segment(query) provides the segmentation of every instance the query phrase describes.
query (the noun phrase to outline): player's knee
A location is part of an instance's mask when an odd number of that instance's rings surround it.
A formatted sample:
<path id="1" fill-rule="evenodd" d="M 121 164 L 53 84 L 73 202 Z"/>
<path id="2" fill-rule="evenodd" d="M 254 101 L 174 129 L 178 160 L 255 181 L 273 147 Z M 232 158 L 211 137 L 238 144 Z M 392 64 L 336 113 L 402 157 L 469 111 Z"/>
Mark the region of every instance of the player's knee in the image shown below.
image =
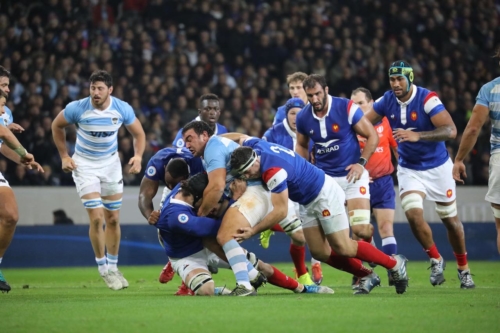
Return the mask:
<path id="1" fill-rule="evenodd" d="M 109 200 L 103 199 L 102 202 L 104 209 L 111 212 L 120 210 L 120 209 L 122 205 L 122 199 L 114 200 Z"/>
<path id="2" fill-rule="evenodd" d="M 288 236 L 293 238 L 294 234 L 300 231 L 302 231 L 302 228 L 301 221 L 297 218 L 290 219 L 286 218 L 284 220 L 279 223 L 279 224 Z M 302 239 L 304 238 L 302 232 Z"/>
<path id="3" fill-rule="evenodd" d="M 330 252 L 317 248 L 311 248 L 310 246 L 310 252 L 312 257 L 317 260 L 319 261 L 326 262 L 328 259 L 331 253 L 331 250 Z"/>
<path id="4" fill-rule="evenodd" d="M 413 209 L 415 209 L 423 210 L 423 199 L 419 194 L 415 193 L 411 193 L 407 195 L 401 200 L 402 209 L 408 215 Z"/>
<path id="5" fill-rule="evenodd" d="M 107 218 L 106 219 L 106 227 L 110 227 L 115 228 L 119 225 L 119 220 L 118 216 L 114 216 L 114 215 Z"/>
<path id="6" fill-rule="evenodd" d="M 369 230 L 368 226 L 370 226 L 370 219 L 371 215 L 369 209 L 355 209 L 350 211 L 349 212 L 349 222 L 351 227 L 358 227 L 358 229 L 363 230 Z"/>
<path id="7" fill-rule="evenodd" d="M 17 209 L 7 206 L 3 211 L 0 216 L 0 223 L 2 223 L 4 227 L 10 228 L 14 228 L 16 225 L 18 221 L 19 217 Z"/>
<path id="8" fill-rule="evenodd" d="M 382 238 L 393 236 L 393 225 L 392 221 L 388 220 L 384 221 L 382 221 L 378 222 L 378 227 L 379 233 Z"/>
<path id="9" fill-rule="evenodd" d="M 362 225 L 358 225 L 352 226 L 352 231 L 358 238 L 363 239 L 367 239 L 372 237 L 373 235 L 373 226 L 370 224 L 364 224 Z"/>
<path id="10" fill-rule="evenodd" d="M 211 275 L 207 272 L 203 272 L 195 275 L 195 276 L 190 279 L 189 284 L 189 289 L 190 289 L 197 295 L 213 295 L 214 293 L 214 283 Z"/>
<path id="11" fill-rule="evenodd" d="M 294 245 L 299 246 L 303 246 L 307 243 L 306 242 L 302 228 L 300 230 L 290 235 L 291 240 Z"/>
<path id="12" fill-rule="evenodd" d="M 354 251 L 352 246 L 351 246 L 350 242 L 346 243 L 340 243 L 336 244 L 334 250 L 337 255 L 348 257 L 354 257 L 355 255 L 355 251 Z"/>
<path id="13" fill-rule="evenodd" d="M 456 201 L 450 205 L 446 206 L 442 205 L 436 203 L 435 208 L 436 212 L 440 218 L 441 220 L 456 217 L 458 214 L 457 208 Z"/>

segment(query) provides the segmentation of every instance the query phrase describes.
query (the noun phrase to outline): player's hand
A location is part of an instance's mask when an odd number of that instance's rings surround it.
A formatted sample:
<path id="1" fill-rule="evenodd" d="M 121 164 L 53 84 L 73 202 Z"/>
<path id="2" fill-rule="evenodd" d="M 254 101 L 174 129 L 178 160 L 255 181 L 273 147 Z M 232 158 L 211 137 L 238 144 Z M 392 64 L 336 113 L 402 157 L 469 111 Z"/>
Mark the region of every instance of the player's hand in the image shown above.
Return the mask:
<path id="1" fill-rule="evenodd" d="M 148 219 L 148 223 L 151 225 L 155 225 L 158 221 L 160 216 L 160 212 L 159 210 L 156 210 L 152 211 Z"/>
<path id="2" fill-rule="evenodd" d="M 247 186 L 247 182 L 245 180 L 241 179 L 235 179 L 232 183 L 231 181 L 229 188 L 232 194 L 232 199 L 234 200 L 238 200 L 243 194 L 246 190 Z"/>
<path id="3" fill-rule="evenodd" d="M 461 161 L 455 161 L 453 168 L 452 174 L 455 181 L 461 184 L 464 184 L 464 179 L 468 178 L 467 177 L 465 164 Z"/>
<path id="4" fill-rule="evenodd" d="M 40 164 L 35 161 L 33 161 L 29 164 L 25 165 L 26 168 L 32 170 L 34 170 L 38 172 L 44 173 L 44 170 Z"/>
<path id="5" fill-rule="evenodd" d="M 141 171 L 141 167 L 142 159 L 140 156 L 133 156 L 129 161 L 129 163 L 127 164 L 131 165 L 131 169 L 130 167 L 129 172 L 131 174 L 137 174 Z"/>
<path id="6" fill-rule="evenodd" d="M 62 160 L 62 170 L 67 173 L 70 172 L 71 172 L 77 168 L 77 166 L 73 159 L 72 158 L 68 156 L 69 157 L 64 157 Z"/>
<path id="7" fill-rule="evenodd" d="M 244 228 L 240 228 L 237 230 L 237 234 L 233 235 L 234 239 L 238 242 L 240 243 L 245 240 L 250 238 L 254 235 L 253 228 L 249 227 L 242 227 Z"/>
<path id="8" fill-rule="evenodd" d="M 34 163 L 34 156 L 32 154 L 28 153 L 25 154 L 20 160 L 21 164 L 28 165 L 30 165 L 33 161 Z"/>
<path id="9" fill-rule="evenodd" d="M 393 131 L 393 135 L 394 139 L 398 142 L 416 142 L 420 140 L 420 133 L 409 130 L 399 129 L 397 129 Z"/>
<path id="10" fill-rule="evenodd" d="M 21 126 L 20 125 L 15 123 L 12 123 L 6 127 L 12 132 L 15 133 L 20 133 L 24 132 L 25 129 Z"/>
<path id="11" fill-rule="evenodd" d="M 355 163 L 357 164 L 352 164 L 348 166 L 347 166 L 345 170 L 349 170 L 349 172 L 347 176 L 347 180 L 350 184 L 351 180 L 354 183 L 361 178 L 362 175 L 364 171 L 364 167 L 362 165 Z"/>

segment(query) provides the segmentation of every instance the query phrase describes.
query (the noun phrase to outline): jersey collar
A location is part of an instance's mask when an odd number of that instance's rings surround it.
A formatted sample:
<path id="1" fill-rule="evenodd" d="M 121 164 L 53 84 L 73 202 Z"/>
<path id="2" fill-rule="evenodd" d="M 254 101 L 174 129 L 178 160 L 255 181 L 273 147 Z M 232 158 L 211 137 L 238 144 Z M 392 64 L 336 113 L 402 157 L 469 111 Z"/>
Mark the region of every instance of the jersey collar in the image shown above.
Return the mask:
<path id="1" fill-rule="evenodd" d="M 412 93 L 410 99 L 405 102 L 401 102 L 396 96 L 396 99 L 399 105 L 402 106 L 406 106 L 410 104 L 416 96 L 418 87 L 415 85 L 413 85 Z"/>
<path id="2" fill-rule="evenodd" d="M 173 203 L 183 205 L 188 207 L 193 208 L 193 206 L 189 204 L 184 201 L 177 199 L 171 198 L 170 201 L 170 203 Z"/>
<path id="3" fill-rule="evenodd" d="M 312 114 L 315 119 L 319 120 L 323 118 L 326 118 L 329 114 L 331 108 L 332 102 L 332 96 L 328 94 L 327 99 L 327 104 L 328 108 L 327 109 L 327 113 L 322 117 L 321 118 L 316 115 L 314 111 L 314 108 L 311 103 L 311 110 Z"/>
<path id="4" fill-rule="evenodd" d="M 218 123 L 216 123 L 215 126 L 214 135 L 217 135 L 218 133 Z M 193 120 L 196 121 L 201 121 L 201 120 L 200 116 L 198 116 Z"/>
<path id="5" fill-rule="evenodd" d="M 288 123 L 288 121 L 286 118 L 283 122 L 285 128 L 289 135 L 294 139 L 296 139 L 296 134 L 290 127 Z"/>

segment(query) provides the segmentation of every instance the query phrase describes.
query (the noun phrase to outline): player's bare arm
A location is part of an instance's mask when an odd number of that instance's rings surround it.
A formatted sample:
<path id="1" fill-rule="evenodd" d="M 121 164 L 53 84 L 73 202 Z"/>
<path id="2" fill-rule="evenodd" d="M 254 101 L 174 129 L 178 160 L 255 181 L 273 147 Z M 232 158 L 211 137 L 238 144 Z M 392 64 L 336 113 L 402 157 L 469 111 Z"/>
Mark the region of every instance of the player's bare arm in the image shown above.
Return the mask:
<path id="1" fill-rule="evenodd" d="M 20 125 L 15 123 L 12 123 L 10 124 L 6 127 L 14 133 L 20 133 L 24 132 L 25 129 L 21 126 Z"/>
<path id="2" fill-rule="evenodd" d="M 455 139 L 457 132 L 456 127 L 451 117 L 448 112 L 444 110 L 431 118 L 431 121 L 436 128 L 436 129 L 432 131 L 416 132 L 409 130 L 398 129 L 394 131 L 394 138 L 399 142 L 416 142 L 421 140 L 424 141 L 446 141 L 450 139 Z"/>
<path id="3" fill-rule="evenodd" d="M 266 215 L 262 221 L 258 223 L 253 227 L 248 227 L 238 229 L 238 234 L 234 235 L 234 238 L 239 242 L 250 238 L 254 235 L 263 231 L 271 228 L 275 225 L 281 221 L 287 216 L 288 210 L 288 189 L 286 189 L 279 193 L 271 193 L 271 199 L 273 206 L 273 210 Z"/>
<path id="4" fill-rule="evenodd" d="M 376 124 L 382 121 L 383 117 L 376 112 L 375 111 L 372 106 L 372 108 L 369 111 L 364 114 L 364 116 L 367 120 L 373 124 Z"/>
<path id="5" fill-rule="evenodd" d="M 32 154 L 28 153 L 27 151 L 21 144 L 11 131 L 6 127 L 0 125 L 0 137 L 8 147 L 12 149 L 20 158 L 20 162 L 25 165 L 29 165 L 34 162 L 34 158 Z"/>
<path id="6" fill-rule="evenodd" d="M 203 201 L 198 211 L 198 216 L 207 216 L 217 205 L 220 199 L 223 194 L 226 183 L 225 180 L 227 172 L 225 168 L 220 168 L 212 171 L 208 173 L 209 182 L 203 193 Z"/>
<path id="7" fill-rule="evenodd" d="M 21 157 L 14 151 L 6 145 L 2 145 L 0 149 L 0 153 L 7 158 L 17 164 L 22 164 L 21 161 Z M 29 164 L 24 164 L 27 169 L 35 170 L 43 173 L 44 171 L 40 164 L 35 161 L 34 161 Z"/>
<path id="8" fill-rule="evenodd" d="M 297 135 L 297 139 L 295 148 L 295 152 L 307 160 L 308 160 L 309 150 L 309 137 L 298 132 L 295 134 Z"/>
<path id="9" fill-rule="evenodd" d="M 156 215 L 151 216 L 154 210 L 153 199 L 157 193 L 160 182 L 151 180 L 143 176 L 140 186 L 139 201 L 138 205 L 142 215 L 148 220 L 148 223 L 153 224 L 157 222 L 157 218 L 155 219 Z"/>
<path id="10" fill-rule="evenodd" d="M 140 121 L 136 118 L 134 122 L 126 127 L 129 132 L 133 138 L 134 155 L 128 163 L 131 167 L 129 171 L 130 174 L 138 174 L 141 170 L 141 166 L 142 158 L 145 148 L 146 141 L 145 134 Z"/>
<path id="11" fill-rule="evenodd" d="M 489 109 L 485 106 L 477 104 L 473 108 L 471 117 L 462 136 L 460 144 L 455 160 L 453 170 L 453 178 L 458 182 L 463 184 L 466 177 L 467 179 L 466 169 L 463 161 L 476 144 L 479 135 L 483 126 L 489 118 Z"/>
<path id="12" fill-rule="evenodd" d="M 77 166 L 73 159 L 69 156 L 66 145 L 66 134 L 65 127 L 69 126 L 69 124 L 63 116 L 64 109 L 57 115 L 52 124 L 52 133 L 54 142 L 61 158 L 62 164 L 62 170 L 65 172 L 70 172 L 74 170 Z"/>
<path id="13" fill-rule="evenodd" d="M 349 172 L 346 177 L 348 182 L 355 182 L 360 179 L 364 171 L 364 167 L 375 150 L 378 145 L 379 141 L 378 135 L 373 126 L 368 119 L 363 116 L 353 127 L 354 131 L 358 134 L 366 138 L 367 140 L 359 161 L 358 163 L 352 164 L 346 167 Z"/>

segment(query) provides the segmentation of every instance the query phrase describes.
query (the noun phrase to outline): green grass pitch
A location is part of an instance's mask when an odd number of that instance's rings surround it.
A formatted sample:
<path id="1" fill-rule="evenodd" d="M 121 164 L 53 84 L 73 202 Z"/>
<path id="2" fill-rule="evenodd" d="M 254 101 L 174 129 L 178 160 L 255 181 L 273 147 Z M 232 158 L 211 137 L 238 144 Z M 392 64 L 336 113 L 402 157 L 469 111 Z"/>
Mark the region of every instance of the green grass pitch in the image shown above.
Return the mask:
<path id="1" fill-rule="evenodd" d="M 427 332 L 431 333 L 454 332 L 500 332 L 500 262 L 471 262 L 476 286 L 476 290 L 461 290 L 452 261 L 445 272 L 447 280 L 443 286 L 432 287 L 428 280 L 427 262 L 409 262 L 408 266 L 410 286 L 406 294 L 397 296 L 393 287 L 387 287 L 387 278 L 382 268 L 376 269 L 382 278 L 383 286 L 375 289 L 370 295 L 354 296 L 350 288 L 350 276 L 324 265 L 324 284 L 333 287 L 335 295 L 313 295 L 297 294 L 268 285 L 260 289 L 258 297 L 182 297 L 172 296 L 181 282 L 178 277 L 166 285 L 158 284 L 157 278 L 162 267 L 140 266 L 131 267 L 121 266 L 122 271 L 130 283 L 130 288 L 120 291 L 113 291 L 106 288 L 95 267 L 50 269 L 4 269 L 3 273 L 14 289 L 8 294 L 0 294 L 0 332 L 10 333 L 67 332 L 75 333 L 102 332 L 140 333 L 153 332 L 172 333 L 177 332 L 316 332 Z M 215 277 L 216 285 L 234 287 L 234 279 L 230 271 L 222 270 Z M 289 275 L 293 274 L 291 263 L 276 265 Z"/>

